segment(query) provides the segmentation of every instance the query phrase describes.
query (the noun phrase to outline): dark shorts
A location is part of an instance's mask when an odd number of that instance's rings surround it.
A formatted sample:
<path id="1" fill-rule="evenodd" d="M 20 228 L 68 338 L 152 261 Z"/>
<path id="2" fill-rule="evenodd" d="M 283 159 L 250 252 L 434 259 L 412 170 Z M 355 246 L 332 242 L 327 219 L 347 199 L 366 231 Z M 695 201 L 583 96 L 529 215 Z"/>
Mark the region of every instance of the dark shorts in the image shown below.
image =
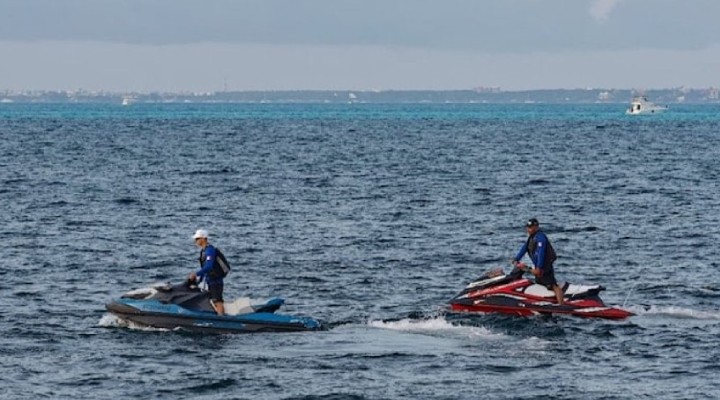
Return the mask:
<path id="1" fill-rule="evenodd" d="M 557 286 L 557 282 L 554 273 L 554 269 L 551 265 L 550 268 L 543 270 L 542 275 L 535 279 L 536 283 L 542 285 L 551 290 L 552 290 L 554 286 Z"/>
<path id="2" fill-rule="evenodd" d="M 216 302 L 224 302 L 222 295 L 223 293 L 223 285 L 224 284 L 220 283 L 218 284 L 214 284 L 208 285 L 208 291 L 212 300 Z"/>

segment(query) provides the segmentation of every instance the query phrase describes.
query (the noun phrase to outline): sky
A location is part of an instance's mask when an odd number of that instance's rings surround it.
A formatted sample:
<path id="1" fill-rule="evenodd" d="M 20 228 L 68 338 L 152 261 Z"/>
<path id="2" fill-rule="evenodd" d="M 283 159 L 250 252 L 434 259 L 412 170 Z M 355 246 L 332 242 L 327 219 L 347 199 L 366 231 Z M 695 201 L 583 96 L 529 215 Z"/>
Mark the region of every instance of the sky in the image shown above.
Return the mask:
<path id="1" fill-rule="evenodd" d="M 640 89 L 720 87 L 720 0 L 0 0 L 0 91 L 49 90 L 79 90 L 126 92 L 208 92 L 230 90 L 445 90 L 497 87 L 507 90 L 598 88 Z"/>

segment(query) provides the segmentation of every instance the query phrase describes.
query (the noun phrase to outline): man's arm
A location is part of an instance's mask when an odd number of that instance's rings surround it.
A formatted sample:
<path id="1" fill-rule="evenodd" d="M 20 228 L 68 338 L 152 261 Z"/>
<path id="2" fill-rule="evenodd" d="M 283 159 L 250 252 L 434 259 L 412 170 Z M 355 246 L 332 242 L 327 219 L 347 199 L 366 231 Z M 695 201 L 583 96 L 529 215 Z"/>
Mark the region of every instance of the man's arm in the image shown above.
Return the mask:
<path id="1" fill-rule="evenodd" d="M 513 259 L 513 265 L 521 260 L 527 251 L 527 243 L 524 243 L 521 247 L 517 254 Z"/>

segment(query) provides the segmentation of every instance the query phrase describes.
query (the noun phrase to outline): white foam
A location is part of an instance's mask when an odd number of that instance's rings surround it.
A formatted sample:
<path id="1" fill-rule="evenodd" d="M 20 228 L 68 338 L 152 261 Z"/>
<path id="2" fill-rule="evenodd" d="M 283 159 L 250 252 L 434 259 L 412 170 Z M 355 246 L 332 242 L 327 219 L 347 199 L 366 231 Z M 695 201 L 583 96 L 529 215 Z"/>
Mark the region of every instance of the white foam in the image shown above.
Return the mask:
<path id="1" fill-rule="evenodd" d="M 98 326 L 108 328 L 126 328 L 134 330 L 151 331 L 168 331 L 167 329 L 150 327 L 141 325 L 135 323 L 130 321 L 124 320 L 112 314 L 105 314 L 98 323 Z"/>
<path id="2" fill-rule="evenodd" d="M 368 325 L 375 328 L 386 329 L 405 332 L 433 334 L 434 333 L 444 333 L 449 332 L 460 335 L 470 337 L 495 338 L 506 338 L 506 335 L 502 334 L 494 333 L 484 327 L 455 325 L 440 317 L 422 320 L 405 319 L 396 321 L 384 321 L 380 320 L 372 321 L 368 321 Z"/>
<path id="3" fill-rule="evenodd" d="M 638 315 L 652 315 L 667 316 L 684 319 L 715 320 L 720 320 L 720 311 L 703 311 L 674 306 L 663 306 L 661 307 L 651 306 L 647 308 L 640 306 L 632 306 L 628 309 Z"/>
<path id="4" fill-rule="evenodd" d="M 112 314 L 104 314 L 98 323 L 98 326 L 103 327 L 118 327 L 121 320 L 116 316 Z"/>
<path id="5" fill-rule="evenodd" d="M 494 332 L 482 326 L 457 325 L 449 322 L 440 316 L 431 319 L 421 320 L 406 319 L 386 322 L 380 320 L 368 321 L 368 326 L 375 328 L 439 337 L 454 340 L 460 340 L 463 344 L 474 343 L 482 343 L 493 342 L 493 347 L 499 342 L 504 351 L 533 352 L 544 351 L 551 342 L 534 336 L 522 338 L 513 337 L 506 334 Z"/>

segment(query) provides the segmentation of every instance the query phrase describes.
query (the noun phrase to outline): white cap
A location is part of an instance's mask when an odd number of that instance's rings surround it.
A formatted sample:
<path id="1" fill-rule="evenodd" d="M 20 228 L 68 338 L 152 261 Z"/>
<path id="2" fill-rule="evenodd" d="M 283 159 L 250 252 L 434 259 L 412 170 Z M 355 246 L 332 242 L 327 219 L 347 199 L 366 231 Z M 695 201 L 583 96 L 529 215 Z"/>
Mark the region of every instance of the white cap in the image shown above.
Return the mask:
<path id="1" fill-rule="evenodd" d="M 206 239 L 209 238 L 209 234 L 207 230 L 201 229 L 197 229 L 193 236 L 193 239 L 204 238 Z"/>

